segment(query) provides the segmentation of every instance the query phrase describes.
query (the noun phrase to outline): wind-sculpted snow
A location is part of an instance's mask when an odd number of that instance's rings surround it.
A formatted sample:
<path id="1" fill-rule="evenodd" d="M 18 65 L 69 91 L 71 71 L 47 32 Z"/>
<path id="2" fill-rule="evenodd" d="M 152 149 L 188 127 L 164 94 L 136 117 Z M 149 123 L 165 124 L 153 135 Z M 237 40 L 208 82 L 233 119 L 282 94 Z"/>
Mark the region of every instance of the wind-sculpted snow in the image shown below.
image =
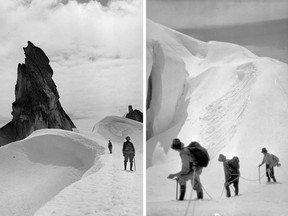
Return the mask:
<path id="1" fill-rule="evenodd" d="M 129 216 L 142 215 L 143 207 L 143 191 L 142 158 L 143 157 L 136 153 L 137 168 L 136 172 L 123 171 L 122 164 L 122 156 L 121 147 L 116 144 L 113 148 L 113 154 L 104 154 L 100 159 L 103 166 L 100 170 L 87 176 L 79 181 L 72 184 L 64 189 L 50 201 L 36 212 L 35 216 L 63 215 L 71 215 L 112 216 Z"/>
<path id="2" fill-rule="evenodd" d="M 147 215 L 176 215 L 181 212 L 185 213 L 186 205 L 169 203 L 175 198 L 175 182 L 166 178 L 171 173 L 177 173 L 181 167 L 181 161 L 177 152 L 170 149 L 173 138 L 178 137 L 186 146 L 192 141 L 197 141 L 208 149 L 211 159 L 208 167 L 203 170 L 201 180 L 206 193 L 204 197 L 213 201 L 202 205 L 198 204 L 195 214 L 200 215 L 213 215 L 221 208 L 220 215 L 225 215 L 233 212 L 233 215 L 245 215 L 253 212 L 253 215 L 270 215 L 274 213 L 270 209 L 278 209 L 276 215 L 283 215 L 287 214 L 286 206 L 287 198 L 281 191 L 287 190 L 286 180 L 288 176 L 288 171 L 284 168 L 275 167 L 276 179 L 286 185 L 275 185 L 275 193 L 271 194 L 271 190 L 258 183 L 258 165 L 262 160 L 261 148 L 266 147 L 268 151 L 278 156 L 282 164 L 288 164 L 288 132 L 288 69 L 287 64 L 270 58 L 258 57 L 245 48 L 234 44 L 212 41 L 206 43 L 186 36 L 147 20 L 147 100 L 147 154 Z M 237 155 L 240 159 L 240 168 L 241 176 L 247 180 L 240 179 L 240 193 L 244 197 L 236 199 L 231 204 L 244 207 L 237 210 L 231 206 L 224 209 L 221 194 L 223 188 L 224 178 L 223 165 L 216 160 L 221 152 L 229 159 Z M 264 169 L 260 168 L 261 176 L 265 179 Z M 261 196 L 270 198 L 258 202 Z M 254 209 L 251 204 L 256 205 L 261 209 Z M 196 209 L 192 207 L 189 214 Z M 273 204 L 268 200 L 275 200 Z M 188 192 L 191 188 L 188 183 Z M 189 193 L 185 196 L 188 200 Z M 248 197 L 247 201 L 244 196 Z"/>
<path id="3" fill-rule="evenodd" d="M 11 216 L 28 216 L 33 215 L 37 216 L 52 215 L 110 215 L 116 216 L 120 215 L 127 216 L 141 215 L 143 211 L 143 155 L 142 124 L 129 119 L 114 116 L 110 116 L 105 118 L 96 125 L 93 132 L 74 132 L 52 129 L 38 130 L 25 139 L 0 148 L 0 190 L 1 194 L 0 201 L 0 215 Z M 136 148 L 136 153 L 133 168 L 134 172 L 124 172 L 123 167 L 122 145 L 125 135 L 129 135 Z M 108 153 L 108 138 L 113 142 L 113 154 Z"/>
<path id="4" fill-rule="evenodd" d="M 282 63 L 266 58 L 260 58 L 255 55 L 245 48 L 234 44 L 213 41 L 206 43 L 188 37 L 170 29 L 154 23 L 148 20 L 147 51 L 147 89 L 149 97 L 147 100 L 149 104 L 147 108 L 147 135 L 148 141 L 147 154 L 147 162 L 149 167 L 153 162 L 154 157 L 156 164 L 158 159 L 162 160 L 164 158 L 158 154 L 160 150 L 156 150 L 158 156 L 152 156 L 155 152 L 155 147 L 158 142 L 164 152 L 168 151 L 173 137 L 179 136 L 186 143 L 196 139 L 209 149 L 212 156 L 228 144 L 235 135 L 239 127 L 251 100 L 253 90 L 253 86 L 258 86 L 254 83 L 260 83 L 259 76 L 263 76 L 264 73 L 269 73 L 267 69 L 258 69 L 265 61 L 272 65 L 278 65 Z M 281 67 L 287 67 L 286 64 Z"/>
<path id="5" fill-rule="evenodd" d="M 98 133 L 108 140 L 109 140 L 122 143 L 125 141 L 125 136 L 130 136 L 131 140 L 133 143 L 136 149 L 142 151 L 143 149 L 142 143 L 143 137 L 143 124 L 137 121 L 136 121 L 122 117 L 114 116 L 110 116 L 106 117 L 98 123 L 93 127 L 93 133 Z"/>
<path id="6" fill-rule="evenodd" d="M 36 131 L 26 139 L 16 142 L 10 144 L 1 148 L 0 155 L 0 172 L 1 176 L 0 185 L 0 190 L 2 194 L 0 200 L 0 215 L 4 215 L 8 216 L 12 215 L 31 216 L 41 206 L 48 201 L 67 186 L 80 179 L 85 172 L 91 168 L 96 166 L 100 167 L 96 160 L 99 155 L 103 154 L 104 148 L 100 146 L 94 141 L 79 134 L 62 130 L 50 129 L 45 129 Z"/>
<path id="7" fill-rule="evenodd" d="M 142 215 L 143 209 L 143 157 L 142 152 L 143 148 L 142 131 L 142 124 L 136 121 L 115 116 L 108 116 L 94 126 L 93 133 L 87 134 L 94 140 L 102 146 L 105 146 L 107 151 L 97 159 L 95 163 L 83 176 L 80 180 L 67 186 L 36 212 L 34 216 L 63 215 L 96 215 L 127 216 Z M 136 153 L 133 168 L 133 172 L 123 170 L 123 161 L 122 146 L 125 135 L 129 135 L 136 148 Z M 112 154 L 108 153 L 107 143 L 109 138 L 113 144 Z"/>
<path id="8" fill-rule="evenodd" d="M 256 78 L 256 73 L 257 73 L 255 65 L 252 63 L 246 63 L 236 67 L 236 78 L 230 84 L 229 88 L 225 94 L 208 105 L 205 109 L 205 114 L 199 117 L 203 123 L 200 129 L 200 138 L 203 142 L 208 143 L 207 147 L 211 155 L 213 156 L 229 143 L 235 134 L 247 107 L 250 97 L 250 89 L 254 82 Z"/>

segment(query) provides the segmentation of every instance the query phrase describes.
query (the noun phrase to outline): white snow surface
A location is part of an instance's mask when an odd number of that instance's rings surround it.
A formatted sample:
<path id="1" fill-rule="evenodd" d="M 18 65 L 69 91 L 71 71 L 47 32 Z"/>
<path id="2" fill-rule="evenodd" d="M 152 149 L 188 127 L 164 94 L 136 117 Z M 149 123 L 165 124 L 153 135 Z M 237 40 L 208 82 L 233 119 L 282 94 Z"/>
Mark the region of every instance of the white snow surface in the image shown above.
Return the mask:
<path id="1" fill-rule="evenodd" d="M 112 119 L 109 124 L 102 125 L 100 121 L 98 124 L 102 129 L 103 134 L 109 137 L 113 144 L 113 153 L 110 154 L 107 147 L 109 141 L 98 133 L 94 133 L 86 131 L 74 132 L 56 129 L 44 129 L 33 132 L 30 136 L 23 140 L 8 144 L 0 149 L 0 190 L 1 194 L 0 201 L 0 215 L 11 216 L 28 216 L 33 215 L 37 216 L 56 215 L 101 215 L 106 216 L 131 215 L 142 215 L 143 209 L 143 171 L 142 139 L 138 137 L 140 129 L 142 133 L 141 123 L 135 127 L 131 126 L 130 120 L 122 119 L 122 125 L 118 126 L 113 124 L 113 118 L 117 119 L 116 123 L 120 118 L 111 116 L 106 118 Z M 124 138 L 115 140 L 114 137 L 127 124 L 130 129 L 127 133 L 131 138 L 136 147 L 136 171 L 130 172 L 124 170 L 123 166 L 122 145 Z M 108 128 L 113 127 L 113 132 Z"/>
<path id="2" fill-rule="evenodd" d="M 152 89 L 147 116 L 147 215 L 195 215 L 200 216 L 215 215 L 232 215 L 236 216 L 249 215 L 288 215 L 288 185 L 287 155 L 288 151 L 288 69 L 287 64 L 267 57 L 258 57 L 245 48 L 234 44 L 212 41 L 207 43 L 194 39 L 151 21 L 147 19 L 147 90 Z M 169 149 L 174 137 L 180 138 L 187 146 L 193 140 L 198 141 L 208 150 L 211 159 L 208 167 L 204 169 L 200 179 L 205 190 L 203 201 L 195 201 L 196 193 L 192 192 L 192 202 L 190 198 L 191 186 L 187 184 L 186 200 L 182 202 L 175 202 L 176 182 L 167 178 L 168 174 L 178 172 L 181 168 L 181 161 L 177 152 Z M 229 199 L 225 197 L 225 191 L 223 191 L 224 177 L 223 164 L 217 161 L 219 153 L 226 155 L 228 159 L 238 155 L 240 162 L 240 195 Z M 262 147 L 266 147 L 270 153 L 277 155 L 280 159 L 282 166 L 275 168 L 275 174 L 278 184 L 267 184 L 263 165 L 260 170 L 261 184 L 259 184 L 258 166 L 261 162 L 264 155 L 260 153 Z"/>

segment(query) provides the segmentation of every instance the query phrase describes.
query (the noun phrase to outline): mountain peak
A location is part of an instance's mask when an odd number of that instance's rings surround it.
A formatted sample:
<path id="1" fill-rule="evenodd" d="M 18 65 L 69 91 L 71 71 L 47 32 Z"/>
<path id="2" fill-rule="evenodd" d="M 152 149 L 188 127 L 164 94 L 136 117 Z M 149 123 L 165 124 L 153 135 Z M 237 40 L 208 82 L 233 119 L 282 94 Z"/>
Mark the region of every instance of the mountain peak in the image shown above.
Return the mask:
<path id="1" fill-rule="evenodd" d="M 49 64 L 49 59 L 41 48 L 35 46 L 32 42 L 28 41 L 28 47 L 23 48 L 25 53 L 25 64 L 18 64 L 17 81 L 15 88 L 15 100 L 12 105 L 12 114 L 13 118 L 12 121 L 0 129 L 0 145 L 2 145 L 18 140 L 22 139 L 30 135 L 34 130 L 45 128 L 55 128 L 68 130 L 72 130 L 75 126 L 69 117 L 65 112 L 62 107 L 59 100 L 60 97 L 55 84 L 52 79 L 53 71 Z M 5 140 L 3 137 L 4 133 Z"/>

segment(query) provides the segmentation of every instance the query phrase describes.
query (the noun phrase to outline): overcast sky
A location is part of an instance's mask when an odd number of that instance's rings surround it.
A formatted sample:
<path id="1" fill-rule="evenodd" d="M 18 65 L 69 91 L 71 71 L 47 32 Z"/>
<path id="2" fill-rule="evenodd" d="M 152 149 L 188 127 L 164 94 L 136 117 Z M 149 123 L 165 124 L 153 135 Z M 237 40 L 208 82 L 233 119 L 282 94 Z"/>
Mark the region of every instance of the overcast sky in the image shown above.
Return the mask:
<path id="1" fill-rule="evenodd" d="M 147 0 L 147 18 L 175 29 L 184 28 L 204 28 L 214 26 L 232 25 L 262 21 L 279 19 L 288 18 L 288 0 Z"/>
<path id="2" fill-rule="evenodd" d="M 11 117 L 11 104 L 14 100 L 14 88 L 16 81 L 17 67 L 18 63 L 24 63 L 24 54 L 22 48 L 27 46 L 27 40 L 31 41 L 45 52 L 49 59 L 54 72 L 53 78 L 58 88 L 61 102 L 67 112 L 77 116 L 82 115 L 96 115 L 102 111 L 108 113 L 108 111 L 121 113 L 126 110 L 129 103 L 133 104 L 142 110 L 142 67 L 143 25 L 142 0 L 115 1 L 101 4 L 97 1 L 90 1 L 86 4 L 75 1 L 47 0 L 0 0 L 0 71 L 1 75 L 0 84 L 0 116 Z"/>

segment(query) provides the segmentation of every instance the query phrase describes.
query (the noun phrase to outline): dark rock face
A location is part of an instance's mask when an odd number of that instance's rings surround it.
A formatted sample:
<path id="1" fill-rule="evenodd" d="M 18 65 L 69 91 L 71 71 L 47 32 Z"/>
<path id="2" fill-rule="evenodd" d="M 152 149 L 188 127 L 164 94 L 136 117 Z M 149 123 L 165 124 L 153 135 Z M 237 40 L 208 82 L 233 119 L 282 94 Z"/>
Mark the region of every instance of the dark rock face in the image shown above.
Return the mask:
<path id="1" fill-rule="evenodd" d="M 12 121 L 0 129 L 0 146 L 4 145 L 8 143 L 22 139 L 30 135 L 34 130 L 45 128 L 54 128 L 72 130 L 72 128 L 76 128 L 72 121 L 63 109 L 59 101 L 59 95 L 55 84 L 52 79 L 53 71 L 49 64 L 49 59 L 41 49 L 35 46 L 30 41 L 24 50 L 26 58 L 25 59 L 25 64 L 19 64 L 18 67 L 17 82 L 15 88 L 15 101 L 12 105 L 12 113 L 13 118 Z"/>
<path id="2" fill-rule="evenodd" d="M 133 120 L 138 121 L 143 123 L 143 113 L 140 111 L 135 109 L 134 111 L 131 105 L 129 105 L 128 108 L 129 112 L 127 113 L 125 117 Z"/>

